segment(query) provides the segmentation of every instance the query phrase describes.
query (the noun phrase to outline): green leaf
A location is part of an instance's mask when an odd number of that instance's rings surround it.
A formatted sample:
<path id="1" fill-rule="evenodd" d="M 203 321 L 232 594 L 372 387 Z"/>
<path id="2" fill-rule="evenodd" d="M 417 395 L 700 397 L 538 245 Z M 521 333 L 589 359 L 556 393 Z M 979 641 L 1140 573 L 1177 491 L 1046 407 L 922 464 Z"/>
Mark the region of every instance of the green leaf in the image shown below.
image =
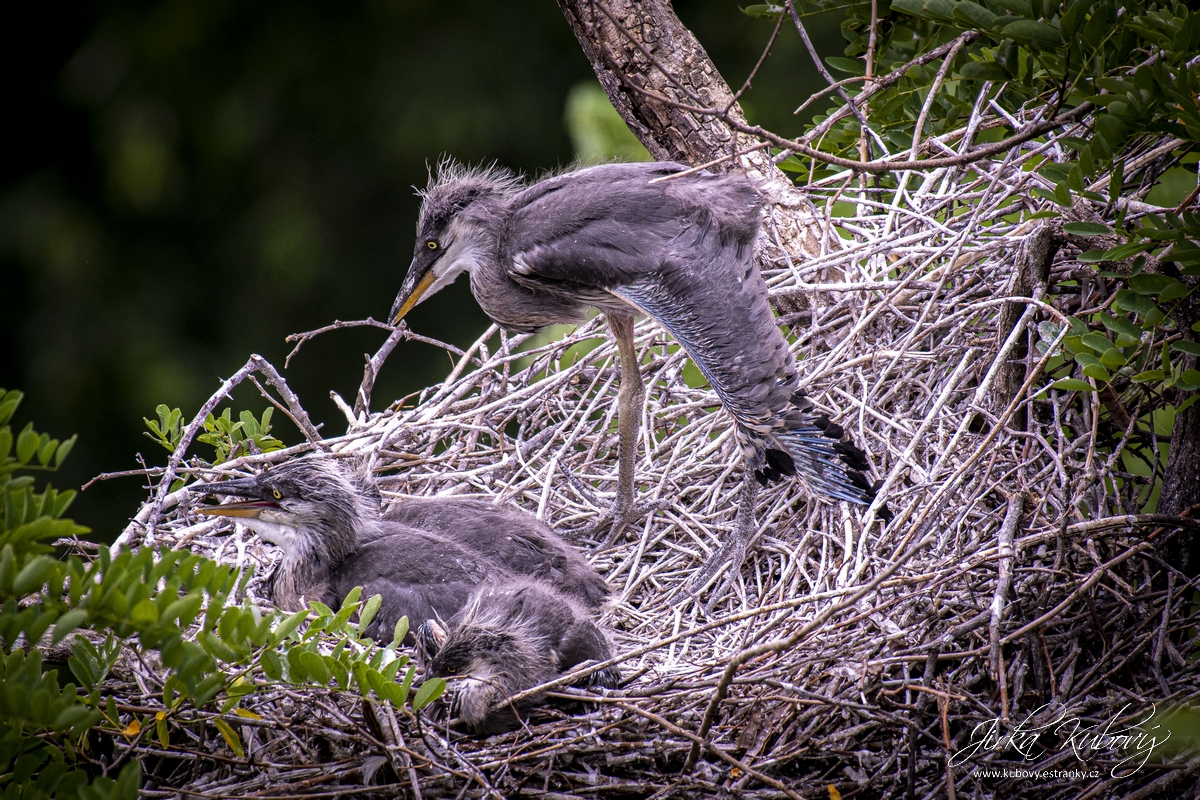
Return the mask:
<path id="1" fill-rule="evenodd" d="M 1127 360 L 1123 353 L 1118 349 L 1114 347 L 1103 352 L 1100 356 L 1100 361 L 1103 366 L 1110 370 L 1115 370 L 1125 366 Z"/>
<path id="2" fill-rule="evenodd" d="M 1099 317 L 1100 322 L 1109 330 L 1126 336 L 1134 340 L 1140 340 L 1142 329 L 1131 322 L 1124 316 L 1116 316 L 1109 314 L 1101 314 Z"/>
<path id="3" fill-rule="evenodd" d="M 62 710 L 55 718 L 50 727 L 58 731 L 72 729 L 80 733 L 99 722 L 101 716 L 99 712 L 92 711 L 81 705 L 71 705 Z"/>
<path id="4" fill-rule="evenodd" d="M 174 620 L 178 620 L 179 626 L 185 628 L 193 622 L 199 612 L 202 602 L 202 596 L 198 593 L 192 593 L 170 603 L 160 616 L 160 622 L 169 623 Z"/>
<path id="5" fill-rule="evenodd" d="M 771 4 L 755 4 L 740 9 L 743 14 L 751 17 L 775 22 L 784 11 L 782 6 Z"/>
<path id="6" fill-rule="evenodd" d="M 953 7 L 952 16 L 959 20 L 977 28 L 984 29 L 990 29 L 997 19 L 997 15 L 985 8 L 970 0 L 961 0 Z"/>
<path id="7" fill-rule="evenodd" d="M 39 443 L 39 436 L 32 430 L 32 423 L 29 423 L 21 432 L 17 438 L 17 456 L 18 462 L 22 465 L 27 464 L 36 451 Z"/>
<path id="8" fill-rule="evenodd" d="M 1135 243 L 1131 242 L 1114 247 L 1104 252 L 1103 260 L 1121 261 L 1131 257 L 1139 253 L 1152 249 L 1155 245 L 1151 242 L 1141 242 Z"/>
<path id="9" fill-rule="evenodd" d="M 1183 371 L 1176 381 L 1176 386 L 1183 391 L 1194 391 L 1200 388 L 1200 370 L 1192 369 L 1188 369 Z"/>
<path id="10" fill-rule="evenodd" d="M 272 644 L 277 644 L 290 636 L 309 615 L 310 612 L 306 609 L 292 614 L 285 619 L 275 628 L 272 638 Z"/>
<path id="11" fill-rule="evenodd" d="M 923 9 L 927 15 L 934 18 L 948 21 L 953 19 L 953 11 L 956 4 L 950 0 L 924 0 Z"/>
<path id="12" fill-rule="evenodd" d="M 398 619 L 394 629 L 394 634 L 392 644 L 393 647 L 398 647 L 403 641 L 407 635 L 409 628 L 409 621 L 407 616 L 403 615 Z"/>
<path id="13" fill-rule="evenodd" d="M 41 443 L 37 452 L 38 461 L 43 467 L 48 465 L 59 443 L 57 439 L 50 439 L 47 435 L 43 434 Z"/>
<path id="14" fill-rule="evenodd" d="M 139 601 L 130 611 L 130 617 L 133 622 L 137 624 L 147 626 L 158 622 L 158 610 L 154 602 L 147 598 Z"/>
<path id="15" fill-rule="evenodd" d="M 1048 25 L 1027 19 L 1019 19 L 1004 26 L 1003 30 L 1004 36 L 1030 43 L 1039 46 L 1046 46 L 1055 47 L 1062 44 L 1062 38 L 1058 30 Z"/>
<path id="16" fill-rule="evenodd" d="M 1166 378 L 1167 373 L 1160 369 L 1146 371 L 1133 376 L 1131 379 L 1133 383 L 1145 383 L 1161 381 Z"/>
<path id="17" fill-rule="evenodd" d="M 1088 237 L 1106 235 L 1111 235 L 1112 231 L 1105 225 L 1097 223 L 1077 222 L 1063 224 L 1064 231 L 1071 234 Z"/>
<path id="18" fill-rule="evenodd" d="M 1113 343 L 1106 337 L 1099 333 L 1091 332 L 1081 337 L 1083 343 L 1099 354 L 1114 346 Z"/>
<path id="19" fill-rule="evenodd" d="M 913 16 L 924 18 L 928 16 L 925 12 L 923 0 L 892 0 L 891 7 L 894 10 L 898 10 Z"/>
<path id="20" fill-rule="evenodd" d="M 169 747 L 169 727 L 165 717 L 164 712 L 159 712 L 156 716 L 156 735 L 161 746 L 165 749 Z"/>
<path id="21" fill-rule="evenodd" d="M 377 594 L 369 598 L 361 610 L 358 624 L 358 631 L 360 636 L 364 635 L 367 628 L 382 604 L 382 599 L 381 595 Z"/>
<path id="22" fill-rule="evenodd" d="M 55 454 L 55 459 L 54 466 L 56 470 L 59 467 L 73 448 L 77 440 L 77 434 L 68 438 L 59 445 Z"/>
<path id="23" fill-rule="evenodd" d="M 22 568 L 15 578 L 13 585 L 13 593 L 20 598 L 36 589 L 40 589 L 49 579 L 51 573 L 58 563 L 46 556 L 37 556 Z"/>
<path id="24" fill-rule="evenodd" d="M 299 660 L 308 674 L 312 677 L 315 682 L 322 685 L 327 685 L 332 677 L 332 673 L 329 669 L 320 655 L 314 652 L 308 651 L 304 651 L 299 654 Z"/>
<path id="25" fill-rule="evenodd" d="M 1129 277 L 1128 282 L 1131 288 L 1140 295 L 1157 295 L 1177 281 L 1167 276 L 1154 274 L 1140 274 Z"/>
<path id="26" fill-rule="evenodd" d="M 1123 310 L 1134 312 L 1142 316 L 1143 320 L 1151 324 L 1156 324 L 1150 321 L 1153 317 L 1161 315 L 1161 310 L 1148 298 L 1138 294 L 1131 290 L 1118 290 L 1115 301 L 1117 306 Z"/>
<path id="27" fill-rule="evenodd" d="M 11 390 L 6 393 L 0 393 L 0 425 L 5 425 L 9 422 L 23 398 L 23 393 L 16 390 Z"/>
<path id="28" fill-rule="evenodd" d="M 239 659 L 239 653 L 234 648 L 210 631 L 202 630 L 197 633 L 197 639 L 209 653 L 216 658 L 229 663 L 236 663 Z"/>
<path id="29" fill-rule="evenodd" d="M 1069 40 L 1073 39 L 1083 16 L 1092 4 L 1092 0 L 1074 0 L 1060 18 L 1060 32 L 1064 39 Z"/>
<path id="30" fill-rule="evenodd" d="M 1200 342 L 1186 340 L 1182 340 L 1171 343 L 1171 349 L 1177 351 L 1187 354 L 1200 357 Z"/>
<path id="31" fill-rule="evenodd" d="M 1084 381 L 1072 378 L 1066 378 L 1055 381 L 1052 385 L 1053 388 L 1066 391 L 1081 391 L 1088 392 L 1095 391 L 1094 387 L 1090 384 Z"/>
<path id="32" fill-rule="evenodd" d="M 413 700 L 413 706 L 414 710 L 419 710 L 428 705 L 440 697 L 444 692 L 446 688 L 446 682 L 443 678 L 434 677 L 422 683 L 417 692 Z"/>
<path id="33" fill-rule="evenodd" d="M 959 70 L 959 74 L 964 78 L 976 80 L 1005 81 L 1009 79 L 1010 75 L 1001 64 L 993 61 L 974 61 L 966 64 Z"/>
<path id="34" fill-rule="evenodd" d="M 1061 206 L 1069 208 L 1072 204 L 1070 188 L 1065 181 L 1057 184 L 1054 189 L 1053 196 L 1056 203 Z"/>
<path id="35" fill-rule="evenodd" d="M 836 70 L 858 76 L 865 75 L 865 65 L 860 61 L 853 59 L 834 56 L 825 58 L 826 63 Z"/>
<path id="36" fill-rule="evenodd" d="M 1187 296 L 1191 291 L 1186 285 L 1177 280 L 1171 279 L 1173 281 L 1157 295 L 1159 303 L 1170 303 Z"/>
<path id="37" fill-rule="evenodd" d="M 1117 116 L 1113 114 L 1103 114 L 1095 117 L 1093 124 L 1097 134 L 1103 138 L 1105 142 L 1115 150 L 1126 140 L 1128 130 L 1126 124 Z"/>
<path id="38" fill-rule="evenodd" d="M 260 662 L 263 672 L 267 677 L 274 681 L 281 681 L 283 676 L 282 663 L 277 653 L 272 650 L 266 650 L 261 654 Z"/>
<path id="39" fill-rule="evenodd" d="M 56 622 L 54 631 L 52 635 L 51 643 L 56 644 L 69 634 L 75 630 L 87 620 L 88 614 L 87 610 L 77 608 L 67 612 L 60 616 Z"/>

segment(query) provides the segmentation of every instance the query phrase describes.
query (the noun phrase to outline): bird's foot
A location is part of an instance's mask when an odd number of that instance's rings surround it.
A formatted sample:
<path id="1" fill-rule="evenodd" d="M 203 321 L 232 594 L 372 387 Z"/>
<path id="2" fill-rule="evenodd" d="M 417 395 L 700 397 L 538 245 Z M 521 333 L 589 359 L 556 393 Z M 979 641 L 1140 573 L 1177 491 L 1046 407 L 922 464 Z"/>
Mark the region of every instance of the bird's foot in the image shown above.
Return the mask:
<path id="1" fill-rule="evenodd" d="M 638 504 L 628 503 L 623 510 L 620 503 L 614 503 L 610 510 L 595 523 L 587 529 L 590 534 L 598 535 L 607 528 L 604 538 L 601 543 L 602 548 L 612 546 L 618 539 L 626 527 L 640 520 L 648 514 L 657 511 L 670 507 L 674 501 L 668 500 L 656 500 Z"/>
<path id="2" fill-rule="evenodd" d="M 699 572 L 694 575 L 685 588 L 688 597 L 697 597 L 709 583 L 728 565 L 720 590 L 713 593 L 712 599 L 724 595 L 726 586 L 739 573 L 746 554 L 749 534 L 735 530 L 734 534 L 715 552 L 707 560 Z"/>
<path id="3" fill-rule="evenodd" d="M 721 570 L 727 563 L 730 568 L 726 573 L 720 588 L 712 594 L 705 609 L 709 609 L 716 598 L 724 596 L 727 586 L 739 573 L 748 548 L 758 533 L 758 527 L 754 514 L 754 499 L 757 493 L 757 485 L 750 481 L 746 483 L 730 537 L 715 553 L 713 553 L 698 573 L 694 575 L 685 588 L 686 596 L 696 597 Z"/>

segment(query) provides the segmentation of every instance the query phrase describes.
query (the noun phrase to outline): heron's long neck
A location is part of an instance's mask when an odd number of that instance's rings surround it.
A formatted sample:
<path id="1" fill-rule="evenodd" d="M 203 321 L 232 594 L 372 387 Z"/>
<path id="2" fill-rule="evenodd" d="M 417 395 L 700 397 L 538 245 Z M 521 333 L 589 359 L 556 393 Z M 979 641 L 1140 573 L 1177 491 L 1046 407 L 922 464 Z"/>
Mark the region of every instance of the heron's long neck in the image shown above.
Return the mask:
<path id="1" fill-rule="evenodd" d="M 350 513 L 332 513 L 297 529 L 274 575 L 271 589 L 275 604 L 288 610 L 299 610 L 313 600 L 325 601 L 330 576 L 347 557 L 357 550 L 363 522 L 359 515 Z"/>

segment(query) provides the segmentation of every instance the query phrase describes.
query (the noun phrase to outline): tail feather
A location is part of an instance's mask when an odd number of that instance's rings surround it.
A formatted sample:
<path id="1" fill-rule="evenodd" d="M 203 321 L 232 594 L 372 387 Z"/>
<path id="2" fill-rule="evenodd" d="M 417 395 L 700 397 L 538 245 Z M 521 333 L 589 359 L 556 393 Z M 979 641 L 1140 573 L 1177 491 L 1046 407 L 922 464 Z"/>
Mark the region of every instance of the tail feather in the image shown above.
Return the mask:
<path id="1" fill-rule="evenodd" d="M 832 422 L 825 415 L 807 418 L 806 423 L 767 435 L 777 447 L 764 443 L 754 471 L 755 478 L 763 486 L 787 476 L 799 475 L 814 491 L 830 498 L 860 505 L 870 505 L 874 500 L 882 481 L 872 483 L 866 474 L 871 469 L 866 453 L 850 441 L 840 441 L 846 436 L 843 427 Z M 794 404 L 801 407 L 812 405 L 801 391 L 792 397 Z M 879 508 L 879 516 L 887 522 L 893 518 L 892 512 L 884 505 Z"/>
<path id="2" fill-rule="evenodd" d="M 870 465 L 863 450 L 855 445 L 851 442 L 844 442 L 838 441 L 833 446 L 833 448 L 847 465 L 853 469 L 865 472 L 870 469 Z"/>

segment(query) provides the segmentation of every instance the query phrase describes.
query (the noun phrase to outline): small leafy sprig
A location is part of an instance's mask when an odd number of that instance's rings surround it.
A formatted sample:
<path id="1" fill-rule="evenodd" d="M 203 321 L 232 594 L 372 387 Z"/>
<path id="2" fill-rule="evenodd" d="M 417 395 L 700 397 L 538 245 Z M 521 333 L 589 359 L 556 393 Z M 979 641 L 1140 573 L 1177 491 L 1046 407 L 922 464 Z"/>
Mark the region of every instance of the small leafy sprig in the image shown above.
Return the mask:
<path id="1" fill-rule="evenodd" d="M 284 443 L 270 434 L 274 408 L 267 407 L 258 419 L 248 410 L 241 411 L 234 422 L 230 408 L 225 408 L 220 416 L 207 415 L 204 422 L 205 432 L 198 436 L 197 440 L 215 447 L 215 465 L 243 455 L 272 452 L 285 448 Z M 143 418 L 148 430 L 145 435 L 173 453 L 181 441 L 186 421 L 180 409 L 161 404 L 156 407 L 157 420 Z"/>

